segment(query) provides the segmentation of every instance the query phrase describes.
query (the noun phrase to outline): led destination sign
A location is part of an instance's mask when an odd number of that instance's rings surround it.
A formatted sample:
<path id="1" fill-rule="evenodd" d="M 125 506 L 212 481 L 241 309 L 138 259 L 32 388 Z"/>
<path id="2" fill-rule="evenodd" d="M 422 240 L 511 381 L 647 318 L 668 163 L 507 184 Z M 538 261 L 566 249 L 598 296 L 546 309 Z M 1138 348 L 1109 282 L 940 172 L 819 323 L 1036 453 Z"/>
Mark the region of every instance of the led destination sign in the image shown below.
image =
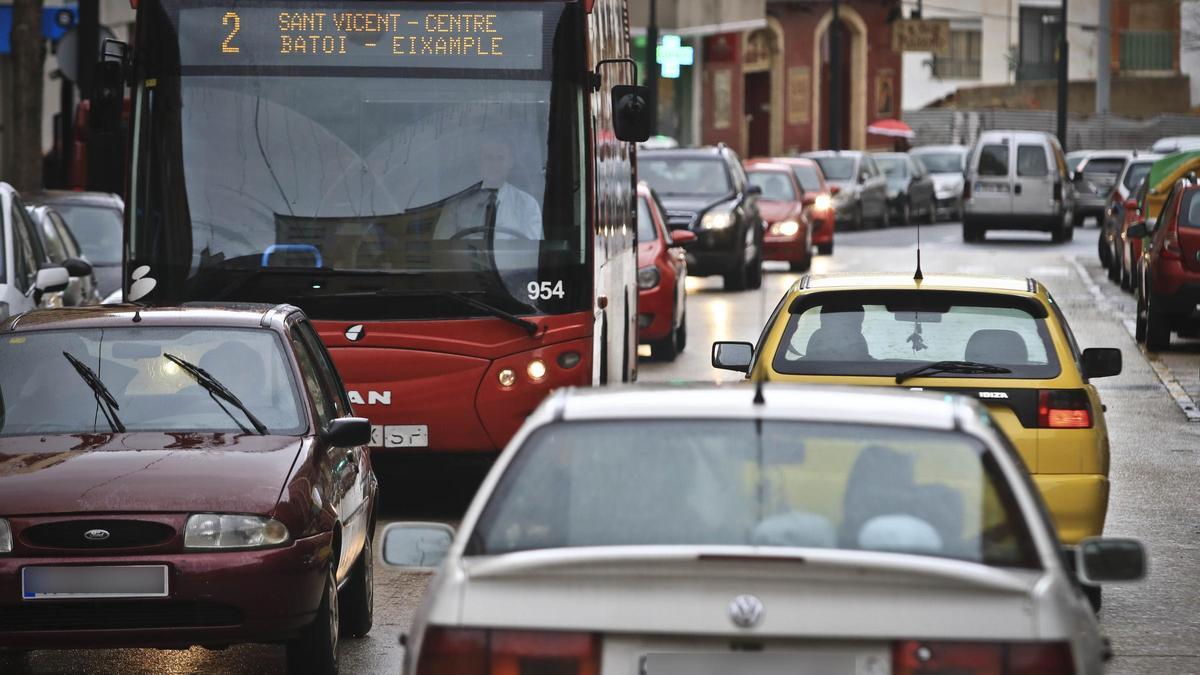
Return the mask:
<path id="1" fill-rule="evenodd" d="M 207 7 L 180 9 L 179 20 L 181 60 L 184 66 L 322 66 L 509 69 L 531 70 L 543 68 L 543 12 L 521 9 L 501 10 L 452 9 L 404 4 L 340 4 L 324 7 L 287 4 L 270 7 L 259 6 Z"/>

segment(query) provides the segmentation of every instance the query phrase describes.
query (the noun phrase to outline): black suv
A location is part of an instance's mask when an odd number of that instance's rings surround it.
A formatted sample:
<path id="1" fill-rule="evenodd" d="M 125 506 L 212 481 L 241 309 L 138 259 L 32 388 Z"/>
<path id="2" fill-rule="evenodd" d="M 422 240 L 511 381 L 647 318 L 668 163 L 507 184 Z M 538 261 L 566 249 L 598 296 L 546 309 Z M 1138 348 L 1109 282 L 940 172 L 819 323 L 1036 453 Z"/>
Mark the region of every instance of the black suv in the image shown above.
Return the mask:
<path id="1" fill-rule="evenodd" d="M 638 177 L 647 182 L 658 194 L 666 209 L 670 229 L 689 229 L 697 235 L 697 241 L 687 249 L 688 273 L 695 276 L 723 275 L 725 290 L 740 290 L 760 287 L 762 282 L 763 227 L 757 204 L 760 188 L 749 185 L 737 153 L 724 146 L 689 149 L 643 150 L 638 153 Z"/>

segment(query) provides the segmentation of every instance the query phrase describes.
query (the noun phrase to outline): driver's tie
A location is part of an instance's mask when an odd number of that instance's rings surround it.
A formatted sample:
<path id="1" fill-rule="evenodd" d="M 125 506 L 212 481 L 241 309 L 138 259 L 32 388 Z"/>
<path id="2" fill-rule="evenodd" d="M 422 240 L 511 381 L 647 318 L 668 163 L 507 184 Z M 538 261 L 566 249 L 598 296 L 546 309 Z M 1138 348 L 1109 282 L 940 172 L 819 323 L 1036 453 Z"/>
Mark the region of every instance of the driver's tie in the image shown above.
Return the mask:
<path id="1" fill-rule="evenodd" d="M 484 224 L 486 245 L 488 250 L 494 250 L 497 207 L 497 190 L 493 189 L 484 189 L 488 194 L 485 210 Z"/>

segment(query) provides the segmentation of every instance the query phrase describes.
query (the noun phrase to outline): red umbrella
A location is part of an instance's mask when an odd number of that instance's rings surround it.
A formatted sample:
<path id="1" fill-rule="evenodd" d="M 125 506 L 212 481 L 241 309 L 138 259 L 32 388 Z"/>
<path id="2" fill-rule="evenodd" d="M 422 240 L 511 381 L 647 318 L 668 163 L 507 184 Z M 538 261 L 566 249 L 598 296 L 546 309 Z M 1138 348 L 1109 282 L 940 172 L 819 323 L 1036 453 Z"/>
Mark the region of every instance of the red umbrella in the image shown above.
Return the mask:
<path id="1" fill-rule="evenodd" d="M 868 126 L 867 130 L 869 134 L 877 135 L 896 138 L 913 139 L 915 137 L 915 133 L 911 127 L 903 121 L 896 119 L 884 119 L 873 122 Z"/>

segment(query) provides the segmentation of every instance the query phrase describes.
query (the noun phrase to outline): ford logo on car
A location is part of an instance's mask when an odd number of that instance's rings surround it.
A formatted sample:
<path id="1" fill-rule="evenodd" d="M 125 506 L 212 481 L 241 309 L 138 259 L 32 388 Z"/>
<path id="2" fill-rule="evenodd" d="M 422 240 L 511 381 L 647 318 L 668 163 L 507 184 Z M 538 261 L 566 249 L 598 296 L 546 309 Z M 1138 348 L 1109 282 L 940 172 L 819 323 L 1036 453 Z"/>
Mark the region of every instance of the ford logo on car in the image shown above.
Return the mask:
<path id="1" fill-rule="evenodd" d="M 84 538 L 89 541 L 102 541 L 106 540 L 110 537 L 110 533 L 106 530 L 102 529 L 90 529 L 83 534 Z"/>

